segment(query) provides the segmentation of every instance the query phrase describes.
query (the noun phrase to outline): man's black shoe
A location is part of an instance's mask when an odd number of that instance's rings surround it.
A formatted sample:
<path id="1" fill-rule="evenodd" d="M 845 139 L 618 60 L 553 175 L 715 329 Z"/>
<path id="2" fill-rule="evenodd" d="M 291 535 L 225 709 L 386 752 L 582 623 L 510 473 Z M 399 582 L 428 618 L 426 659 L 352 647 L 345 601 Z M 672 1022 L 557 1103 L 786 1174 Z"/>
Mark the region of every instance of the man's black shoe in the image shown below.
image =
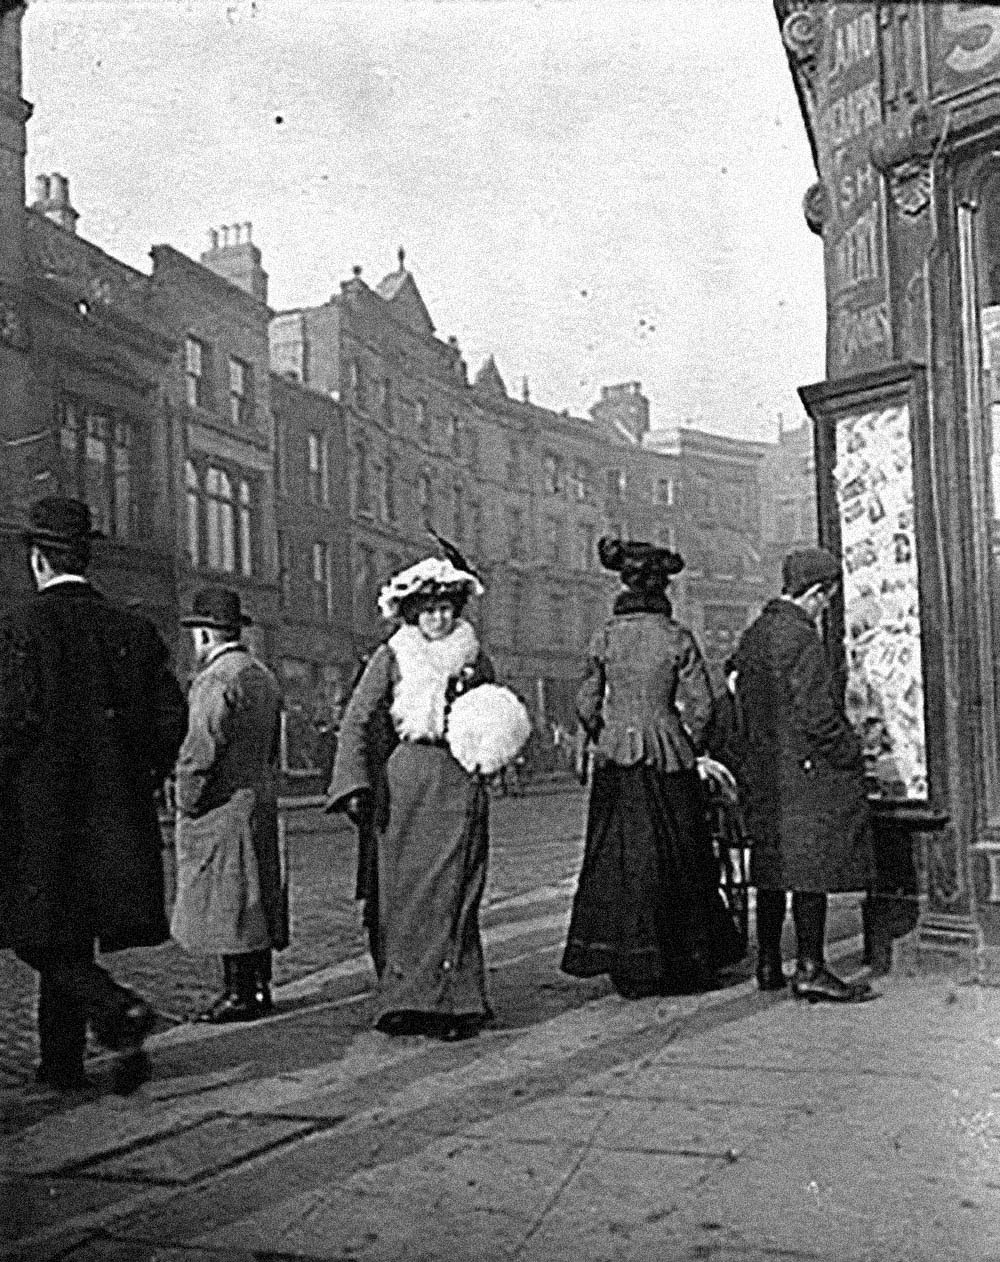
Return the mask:
<path id="1" fill-rule="evenodd" d="M 151 1067 L 148 1054 L 140 1048 L 117 1057 L 112 1068 L 112 1087 L 115 1093 L 124 1096 L 131 1094 L 151 1077 Z"/>
<path id="2" fill-rule="evenodd" d="M 781 957 L 773 958 L 775 959 L 763 957 L 758 960 L 756 971 L 757 986 L 760 991 L 774 991 L 783 990 L 786 986 L 786 979 L 783 971 Z"/>
<path id="3" fill-rule="evenodd" d="M 155 1025 L 155 1013 L 152 1007 L 143 1000 L 136 999 L 118 1015 L 111 1032 L 100 1040 L 113 1050 L 127 1054 L 139 1050 Z"/>
<path id="4" fill-rule="evenodd" d="M 47 1087 L 60 1093 L 81 1092 L 96 1092 L 97 1088 L 93 1080 L 88 1077 L 82 1068 L 73 1070 L 53 1069 L 43 1065 L 37 1065 L 33 1079 L 37 1085 Z"/>
<path id="5" fill-rule="evenodd" d="M 840 1003 L 858 1003 L 867 1002 L 878 997 L 866 981 L 845 982 L 827 969 L 822 963 L 800 962 L 790 984 L 795 999 L 803 999 L 811 1003 L 823 1002 Z"/>
<path id="6" fill-rule="evenodd" d="M 265 1003 L 263 995 L 243 996 L 230 993 L 221 996 L 204 1012 L 197 1018 L 199 1022 L 214 1024 L 225 1024 L 254 1021 L 263 1018 L 271 1009 L 271 1003 Z"/>

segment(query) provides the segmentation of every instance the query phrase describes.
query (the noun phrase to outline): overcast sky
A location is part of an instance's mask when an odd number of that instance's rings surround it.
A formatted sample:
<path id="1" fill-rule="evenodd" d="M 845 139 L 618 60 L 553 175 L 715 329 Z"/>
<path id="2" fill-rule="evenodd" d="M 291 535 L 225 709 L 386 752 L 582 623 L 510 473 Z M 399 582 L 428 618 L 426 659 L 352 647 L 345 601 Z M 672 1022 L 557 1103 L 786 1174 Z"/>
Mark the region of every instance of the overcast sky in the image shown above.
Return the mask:
<path id="1" fill-rule="evenodd" d="M 28 179 L 58 170 L 68 176 L 82 236 L 145 271 L 151 244 L 165 241 L 197 258 L 211 227 L 251 219 L 276 308 L 323 303 L 359 263 L 371 285 L 395 267 L 400 243 L 441 337 L 456 334 L 473 373 L 491 352 L 513 394 L 526 373 L 536 402 L 582 413 L 606 382 L 639 379 L 652 401 L 654 425 L 688 424 L 753 438 L 774 437 L 779 410 L 789 422 L 802 416 L 794 388 L 823 378 L 822 245 L 805 227 L 800 199 L 815 177 L 770 0 L 89 0 L 31 0 L 24 23 L 25 96 L 36 105 L 28 130 Z"/>

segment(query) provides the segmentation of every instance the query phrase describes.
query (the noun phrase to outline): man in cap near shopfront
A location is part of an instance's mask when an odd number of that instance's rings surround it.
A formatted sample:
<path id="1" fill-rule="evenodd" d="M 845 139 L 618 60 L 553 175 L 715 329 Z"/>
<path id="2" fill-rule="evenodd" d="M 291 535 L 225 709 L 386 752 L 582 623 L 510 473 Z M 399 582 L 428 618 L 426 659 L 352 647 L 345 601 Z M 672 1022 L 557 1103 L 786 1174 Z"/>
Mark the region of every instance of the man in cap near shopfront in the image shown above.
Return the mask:
<path id="1" fill-rule="evenodd" d="M 221 955 L 224 981 L 220 996 L 198 1019 L 216 1024 L 256 1020 L 271 1011 L 271 954 L 288 944 L 287 886 L 279 841 L 278 776 L 282 698 L 276 678 L 242 640 L 242 630 L 252 621 L 242 610 L 238 591 L 212 585 L 196 592 L 191 612 L 181 623 L 191 630 L 198 669 L 189 694 L 190 724 L 177 762 L 176 805 L 177 892 L 171 927 L 175 940 L 190 953 Z"/>
<path id="2" fill-rule="evenodd" d="M 783 563 L 783 594 L 771 600 L 744 634 L 732 662 L 741 717 L 743 747 L 739 773 L 744 810 L 751 842 L 751 884 L 756 885 L 757 981 L 761 990 L 778 990 L 785 986 L 780 947 L 787 891 L 792 890 L 792 909 L 797 938 L 797 966 L 791 983 L 793 995 L 814 1002 L 859 1002 L 875 997 L 866 983 L 846 983 L 824 966 L 824 942 L 828 893 L 869 889 L 874 873 L 871 829 L 860 742 L 845 715 L 817 624 L 841 581 L 839 561 L 825 548 L 808 548 L 789 553 Z"/>
<path id="3" fill-rule="evenodd" d="M 87 504 L 55 495 L 34 503 L 23 537 L 36 592 L 0 618 L 0 940 L 39 973 L 38 1027 L 40 1052 L 36 1081 L 60 1092 L 89 1087 L 84 1062 L 87 1026 L 99 1043 L 117 1053 L 113 1080 L 118 1091 L 131 1091 L 149 1072 L 142 1044 L 155 1023 L 152 1007 L 95 963 L 95 944 L 104 952 L 159 944 L 170 936 L 165 912 L 161 832 L 154 795 L 172 768 L 185 731 L 186 707 L 163 640 L 150 621 L 105 599 L 86 577 L 95 531 Z"/>

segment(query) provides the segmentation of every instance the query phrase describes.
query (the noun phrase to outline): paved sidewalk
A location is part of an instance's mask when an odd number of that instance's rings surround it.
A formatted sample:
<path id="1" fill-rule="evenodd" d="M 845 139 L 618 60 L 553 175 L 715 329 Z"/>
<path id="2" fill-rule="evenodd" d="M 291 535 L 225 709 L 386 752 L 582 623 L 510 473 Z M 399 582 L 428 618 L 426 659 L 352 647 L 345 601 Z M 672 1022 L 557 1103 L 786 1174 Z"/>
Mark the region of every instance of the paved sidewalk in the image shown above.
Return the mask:
<path id="1" fill-rule="evenodd" d="M 488 945 L 498 1011 L 514 1004 L 515 992 L 550 996 L 528 1024 L 499 1027 L 473 1042 L 448 1047 L 419 1038 L 391 1039 L 368 1030 L 364 999 L 349 985 L 356 960 L 304 980 L 281 1018 L 250 1028 L 174 1031 L 155 1043 L 156 1079 L 128 1101 L 106 1096 L 12 1128 L 5 1145 L 3 1221 L 10 1239 L 0 1257 L 98 1262 L 245 1262 L 297 1258 L 470 1262 L 509 1258 L 532 1262 L 823 1259 L 839 1262 L 998 1262 L 1000 1246 L 1000 994 L 938 976 L 894 975 L 879 982 L 882 998 L 862 1007 L 809 1006 L 758 994 L 748 980 L 706 996 L 625 1002 L 602 987 L 560 978 L 531 947 L 552 921 L 541 890 L 520 900 L 521 919 L 498 925 Z"/>

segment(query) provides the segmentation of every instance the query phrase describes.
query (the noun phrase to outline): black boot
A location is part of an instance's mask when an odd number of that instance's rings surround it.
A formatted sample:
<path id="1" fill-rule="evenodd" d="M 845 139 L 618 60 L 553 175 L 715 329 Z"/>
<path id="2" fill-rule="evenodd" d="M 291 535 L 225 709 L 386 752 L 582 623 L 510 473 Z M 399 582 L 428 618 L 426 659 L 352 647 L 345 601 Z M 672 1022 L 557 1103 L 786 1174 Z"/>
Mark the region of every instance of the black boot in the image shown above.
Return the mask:
<path id="1" fill-rule="evenodd" d="M 803 999 L 809 1002 L 860 1003 L 872 1000 L 878 997 L 866 981 L 846 982 L 827 969 L 822 961 L 799 960 L 791 985 L 792 993 L 796 999 Z"/>
<path id="2" fill-rule="evenodd" d="M 759 991 L 775 991 L 784 989 L 786 983 L 782 965 L 781 938 L 786 909 L 786 891 L 758 888 L 756 898 L 756 916 L 757 950 L 756 979 Z"/>
<path id="3" fill-rule="evenodd" d="M 272 961 L 270 948 L 252 953 L 252 966 L 254 974 L 254 1000 L 260 1011 L 261 1015 L 269 1015 L 273 1010 L 273 1000 L 270 987 L 272 976 Z"/>
<path id="4" fill-rule="evenodd" d="M 849 983 L 842 980 L 825 967 L 823 951 L 827 908 L 827 897 L 823 892 L 794 892 L 792 903 L 797 936 L 798 961 L 791 985 L 793 996 L 810 1002 L 861 1003 L 877 997 L 867 982 Z"/>
<path id="5" fill-rule="evenodd" d="M 265 1016 L 271 1007 L 269 986 L 262 988 L 258 986 L 259 952 L 223 956 L 224 992 L 198 1019 L 203 1022 L 214 1024 L 223 1024 L 253 1021 Z"/>
<path id="6" fill-rule="evenodd" d="M 209 1007 L 199 1014 L 197 1021 L 205 1023 L 216 1023 L 219 1019 L 229 1008 L 235 1000 L 235 979 L 234 956 L 222 955 L 221 960 L 223 972 L 223 987 L 221 992 Z"/>

